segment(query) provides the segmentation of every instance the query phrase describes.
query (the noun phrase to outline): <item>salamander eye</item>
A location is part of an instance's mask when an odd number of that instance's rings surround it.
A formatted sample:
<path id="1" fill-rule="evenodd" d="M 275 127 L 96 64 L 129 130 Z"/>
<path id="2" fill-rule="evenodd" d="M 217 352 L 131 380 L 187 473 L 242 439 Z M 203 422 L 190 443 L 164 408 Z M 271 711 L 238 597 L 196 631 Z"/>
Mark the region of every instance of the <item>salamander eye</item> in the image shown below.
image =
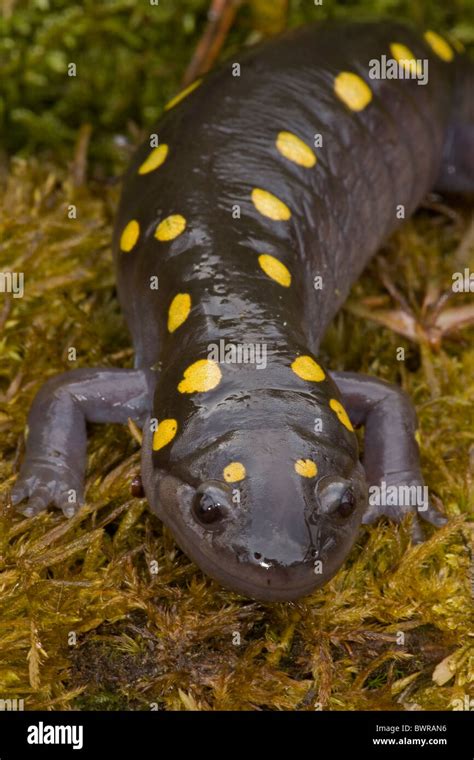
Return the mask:
<path id="1" fill-rule="evenodd" d="M 229 513 L 230 503 L 227 493 L 218 485 L 209 482 L 202 485 L 198 488 L 193 501 L 193 511 L 194 515 L 199 522 L 206 526 L 215 526 Z"/>
<path id="2" fill-rule="evenodd" d="M 344 518 L 349 517 L 353 512 L 356 506 L 356 499 L 354 494 L 351 489 L 347 489 L 344 493 L 336 510 L 339 515 Z"/>
<path id="3" fill-rule="evenodd" d="M 319 505 L 319 514 L 336 515 L 339 517 L 346 518 L 353 514 L 357 506 L 357 499 L 350 480 L 337 477 L 325 476 L 317 483 L 315 491 L 316 498 Z"/>
<path id="4" fill-rule="evenodd" d="M 194 500 L 193 508 L 195 515 L 199 521 L 207 525 L 214 523 L 223 517 L 222 505 L 217 502 L 215 502 L 211 495 L 204 493 L 202 494 L 197 494 Z"/>

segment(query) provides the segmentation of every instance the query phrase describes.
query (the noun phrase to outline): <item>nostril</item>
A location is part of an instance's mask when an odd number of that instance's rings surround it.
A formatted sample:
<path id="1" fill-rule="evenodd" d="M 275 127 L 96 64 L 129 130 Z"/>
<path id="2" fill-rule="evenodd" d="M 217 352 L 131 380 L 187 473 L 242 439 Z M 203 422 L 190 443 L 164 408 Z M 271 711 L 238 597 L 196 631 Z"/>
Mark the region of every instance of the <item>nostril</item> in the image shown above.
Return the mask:
<path id="1" fill-rule="evenodd" d="M 254 560 L 256 561 L 259 567 L 265 570 L 269 570 L 274 564 L 273 560 L 269 560 L 260 552 L 254 552 L 253 555 Z"/>

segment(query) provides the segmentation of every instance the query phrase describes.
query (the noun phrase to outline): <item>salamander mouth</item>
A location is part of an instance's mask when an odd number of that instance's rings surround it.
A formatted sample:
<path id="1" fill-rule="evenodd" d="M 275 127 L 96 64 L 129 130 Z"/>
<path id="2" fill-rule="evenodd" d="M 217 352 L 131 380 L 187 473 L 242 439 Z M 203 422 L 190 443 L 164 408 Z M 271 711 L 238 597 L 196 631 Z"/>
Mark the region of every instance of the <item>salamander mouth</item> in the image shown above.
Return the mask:
<path id="1" fill-rule="evenodd" d="M 323 585 L 333 575 L 316 575 L 310 563 L 301 563 L 293 568 L 268 567 L 268 570 L 242 562 L 240 566 L 241 572 L 235 572 L 224 566 L 226 556 L 220 555 L 222 561 L 219 561 L 219 555 L 204 551 L 184 525 L 180 525 L 178 521 L 166 513 L 163 518 L 173 535 L 176 542 L 182 550 L 199 568 L 204 573 L 229 590 L 255 600 L 266 602 L 280 602 L 296 600 L 309 594 Z M 236 554 L 228 558 L 233 566 L 237 569 L 239 561 Z M 249 576 L 259 573 L 262 577 L 257 581 L 245 576 L 246 569 Z M 303 573 L 305 577 L 303 581 L 301 577 Z M 283 580 L 282 575 L 287 576 Z"/>
<path id="2" fill-rule="evenodd" d="M 255 600 L 266 602 L 281 602 L 297 600 L 311 593 L 322 584 L 313 573 L 310 583 L 287 584 L 278 588 L 269 577 L 266 585 L 262 583 L 256 583 L 223 569 L 220 564 L 206 556 L 205 562 L 194 560 L 203 571 L 219 583 L 230 590 Z"/>

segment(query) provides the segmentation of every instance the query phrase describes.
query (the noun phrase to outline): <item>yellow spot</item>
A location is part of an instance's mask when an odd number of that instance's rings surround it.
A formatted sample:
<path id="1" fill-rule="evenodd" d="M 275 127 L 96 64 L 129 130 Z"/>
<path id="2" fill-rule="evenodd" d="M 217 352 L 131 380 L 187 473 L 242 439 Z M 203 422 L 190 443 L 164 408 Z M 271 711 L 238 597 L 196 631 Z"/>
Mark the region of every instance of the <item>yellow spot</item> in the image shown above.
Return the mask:
<path id="1" fill-rule="evenodd" d="M 168 110 L 172 108 L 182 100 L 186 97 L 200 85 L 203 79 L 197 79 L 191 84 L 187 87 L 181 91 L 164 106 L 164 110 Z"/>
<path id="2" fill-rule="evenodd" d="M 187 293 L 178 293 L 173 299 L 170 305 L 168 315 L 168 330 L 171 334 L 173 332 L 184 323 L 188 316 L 191 308 L 191 296 Z"/>
<path id="3" fill-rule="evenodd" d="M 120 242 L 120 249 L 124 252 L 130 252 L 135 246 L 139 236 L 140 230 L 139 223 L 135 220 L 131 220 L 126 226 L 123 231 L 121 235 Z"/>
<path id="4" fill-rule="evenodd" d="M 410 49 L 401 43 L 391 43 L 389 48 L 394 59 L 408 71 L 413 76 L 420 76 L 422 72 L 421 62 L 416 60 L 414 55 Z"/>
<path id="5" fill-rule="evenodd" d="M 294 466 L 296 473 L 303 477 L 312 478 L 317 474 L 317 466 L 315 462 L 309 459 L 300 459 L 296 461 Z"/>
<path id="6" fill-rule="evenodd" d="M 184 230 L 186 226 L 186 219 L 181 215 L 177 214 L 175 215 L 170 215 L 160 222 L 156 229 L 155 234 L 156 239 L 163 242 L 172 240 L 181 234 Z"/>
<path id="7" fill-rule="evenodd" d="M 421 434 L 420 430 L 416 430 L 414 436 L 418 446 L 421 446 Z"/>
<path id="8" fill-rule="evenodd" d="M 291 365 L 293 372 L 302 379 L 308 381 L 319 382 L 325 379 L 325 373 L 323 370 L 312 357 L 305 355 L 296 358 Z"/>
<path id="9" fill-rule="evenodd" d="M 229 483 L 237 482 L 242 480 L 246 477 L 246 472 L 245 468 L 243 464 L 239 462 L 232 462 L 224 468 L 223 473 L 224 480 Z"/>
<path id="10" fill-rule="evenodd" d="M 153 149 L 146 159 L 141 165 L 138 170 L 138 174 L 142 175 L 146 174 L 156 169 L 163 164 L 166 159 L 169 149 L 167 144 L 162 144 Z"/>
<path id="11" fill-rule="evenodd" d="M 178 390 L 183 393 L 205 392 L 211 390 L 217 386 L 222 378 L 222 374 L 218 364 L 214 361 L 206 359 L 201 359 L 189 366 L 184 372 L 183 379 L 178 386 Z"/>
<path id="12" fill-rule="evenodd" d="M 251 194 L 252 200 L 257 210 L 263 215 L 277 221 L 285 221 L 291 218 L 291 211 L 284 203 L 270 192 L 257 188 L 253 189 Z"/>
<path id="13" fill-rule="evenodd" d="M 444 61 L 449 62 L 453 59 L 454 55 L 453 51 L 449 44 L 438 34 L 430 30 L 425 32 L 424 37 L 426 41 L 436 55 Z"/>
<path id="14" fill-rule="evenodd" d="M 339 419 L 342 424 L 349 430 L 353 432 L 354 430 L 348 415 L 342 404 L 338 400 L 334 399 L 330 399 L 329 405 L 331 409 L 335 412 Z"/>
<path id="15" fill-rule="evenodd" d="M 175 436 L 179 425 L 175 419 L 164 419 L 159 424 L 157 429 L 153 435 L 152 447 L 154 451 L 156 451 L 162 448 L 171 442 Z"/>
<path id="16" fill-rule="evenodd" d="M 291 274 L 285 265 L 276 258 L 268 254 L 261 254 L 258 258 L 259 265 L 265 273 L 268 276 L 279 284 L 284 287 L 289 287 L 291 283 Z"/>
<path id="17" fill-rule="evenodd" d="M 284 157 L 293 162 L 306 168 L 311 168 L 316 164 L 317 158 L 312 149 L 304 142 L 293 133 L 286 131 L 280 131 L 276 140 L 276 146 L 278 150 Z"/>
<path id="18" fill-rule="evenodd" d="M 372 99 L 372 93 L 370 88 L 360 76 L 350 72 L 342 72 L 335 78 L 334 88 L 336 95 L 352 110 L 357 111 L 361 111 L 369 104 Z"/>

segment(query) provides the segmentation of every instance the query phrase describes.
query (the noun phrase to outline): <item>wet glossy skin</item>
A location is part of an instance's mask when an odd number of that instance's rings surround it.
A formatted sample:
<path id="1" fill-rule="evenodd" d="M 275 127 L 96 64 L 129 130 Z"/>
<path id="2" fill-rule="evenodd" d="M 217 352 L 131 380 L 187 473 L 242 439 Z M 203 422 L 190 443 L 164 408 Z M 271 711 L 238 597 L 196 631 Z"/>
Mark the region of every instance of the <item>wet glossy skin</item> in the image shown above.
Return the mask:
<path id="1" fill-rule="evenodd" d="M 142 467 L 144 484 L 151 506 L 168 525 L 182 548 L 204 571 L 222 583 L 251 597 L 272 600 L 285 600 L 300 597 L 323 583 L 335 573 L 351 548 L 359 529 L 366 500 L 365 478 L 351 436 L 334 436 L 337 446 L 330 444 L 330 436 L 312 434 L 311 423 L 318 408 L 315 399 L 300 398 L 286 411 L 288 392 L 262 393 L 250 403 L 248 393 L 240 401 L 230 397 L 219 402 L 211 414 L 207 408 L 204 421 L 197 413 L 191 419 L 164 470 L 152 462 L 150 434 L 144 440 Z M 202 524 L 193 507 L 199 491 L 210 494 L 223 506 L 221 518 L 210 524 Z M 302 477 L 295 471 L 292 452 L 298 452 L 298 459 L 314 459 L 317 451 L 318 479 Z M 246 475 L 244 482 L 229 484 L 223 481 L 222 473 L 227 463 L 238 460 L 245 463 Z M 350 488 L 355 493 L 355 509 L 347 516 L 339 510 L 341 498 Z M 209 431 L 208 444 L 192 445 L 198 430 Z M 334 421 L 326 414 L 328 431 L 339 432 Z M 213 416 L 221 417 L 219 425 L 213 426 Z M 232 498 L 237 492 L 238 502 Z"/>
<path id="2" fill-rule="evenodd" d="M 241 77 L 232 78 L 229 64 L 213 74 L 168 112 L 155 130 L 171 151 L 164 165 L 146 177 L 137 177 L 137 170 L 149 153 L 149 143 L 142 146 L 132 164 L 117 224 L 117 236 L 129 219 L 136 219 L 146 231 L 132 255 L 118 255 L 120 295 L 134 335 L 139 365 L 159 364 L 153 417 L 177 419 L 180 428 L 174 441 L 151 455 L 149 435 L 143 450 L 145 491 L 152 507 L 171 528 L 180 546 L 207 572 L 226 585 L 257 598 L 286 599 L 297 597 L 326 582 L 344 561 L 357 535 L 365 502 L 366 486 L 354 434 L 345 428 L 328 409 L 328 398 L 341 396 L 329 379 L 311 388 L 287 369 L 296 355 L 316 352 L 326 326 L 345 298 L 350 287 L 382 239 L 398 225 L 394 207 L 403 203 L 408 215 L 435 181 L 439 169 L 450 101 L 449 72 L 418 35 L 394 25 L 358 28 L 331 25 L 299 31 L 241 57 Z M 333 95 L 333 79 L 339 71 L 349 69 L 367 78 L 367 60 L 380 56 L 394 39 L 404 41 L 417 57 L 430 57 L 430 84 L 424 87 L 408 81 L 370 82 L 376 98 L 368 110 L 355 114 Z M 227 365 L 218 389 L 182 396 L 175 390 L 187 366 L 208 354 L 208 345 L 221 339 L 231 342 L 264 343 L 272 357 L 265 371 L 240 365 Z M 324 140 L 314 172 L 283 159 L 275 149 L 275 134 L 282 129 L 294 131 L 308 142 L 318 132 Z M 222 518 L 214 525 L 203 525 L 191 507 L 198 488 L 210 481 L 221 485 Z M 288 225 L 260 215 L 250 200 L 253 187 L 262 187 L 284 201 L 293 213 Z M 185 323 L 170 336 L 164 325 L 172 293 L 189 292 L 194 306 Z M 292 272 L 292 287 L 282 288 L 255 265 L 258 252 L 275 255 Z M 158 248 L 152 234 L 159 220 L 179 212 L 188 222 L 186 233 Z M 245 465 L 246 479 L 231 486 L 222 480 L 223 467 L 234 460 Z M 323 507 L 315 494 L 327 477 L 335 480 L 337 497 L 330 506 Z M 294 461 L 307 458 L 318 463 L 317 478 L 300 477 L 294 470 Z M 353 513 L 342 518 L 335 509 L 347 489 L 356 501 Z M 160 277 L 160 290 L 152 293 L 146 284 L 155 273 Z M 312 281 L 318 273 L 325 277 L 324 289 L 315 292 Z M 323 432 L 314 434 L 314 419 L 323 417 Z M 316 559 L 322 559 L 322 572 L 314 572 Z M 231 217 L 236 203 L 240 208 L 240 219 Z M 232 503 L 233 486 L 238 490 L 239 503 Z"/>
<path id="3" fill-rule="evenodd" d="M 152 153 L 149 139 L 137 152 L 126 177 L 114 237 L 119 296 L 136 349 L 135 369 L 76 370 L 49 381 L 38 394 L 30 413 L 26 456 L 12 497 L 25 514 L 34 514 L 52 502 L 70 517 L 81 506 L 85 463 L 86 421 L 126 422 L 129 416 L 143 423 L 142 477 L 149 505 L 171 529 L 179 545 L 202 569 L 224 585 L 251 597 L 270 601 L 300 598 L 330 579 L 347 558 L 361 525 L 383 515 L 398 520 L 409 512 L 438 526 L 445 520 L 430 507 L 425 512 L 399 503 L 368 508 L 367 487 L 375 484 L 422 485 L 414 408 L 401 389 L 370 377 L 341 372 L 329 374 L 317 358 L 320 340 L 353 284 L 383 240 L 414 210 L 429 189 L 474 191 L 473 68 L 438 37 L 431 47 L 422 35 L 395 24 L 360 25 L 328 23 L 295 31 L 239 56 L 240 76 L 232 76 L 232 63 L 223 66 L 168 109 L 154 131 L 160 151 Z M 429 63 L 429 81 L 369 79 L 368 61 L 389 54 L 395 42 Z M 265 362 L 247 363 L 211 359 L 210 350 L 221 343 L 265 348 Z M 365 426 L 364 461 L 361 465 L 353 426 Z"/>

